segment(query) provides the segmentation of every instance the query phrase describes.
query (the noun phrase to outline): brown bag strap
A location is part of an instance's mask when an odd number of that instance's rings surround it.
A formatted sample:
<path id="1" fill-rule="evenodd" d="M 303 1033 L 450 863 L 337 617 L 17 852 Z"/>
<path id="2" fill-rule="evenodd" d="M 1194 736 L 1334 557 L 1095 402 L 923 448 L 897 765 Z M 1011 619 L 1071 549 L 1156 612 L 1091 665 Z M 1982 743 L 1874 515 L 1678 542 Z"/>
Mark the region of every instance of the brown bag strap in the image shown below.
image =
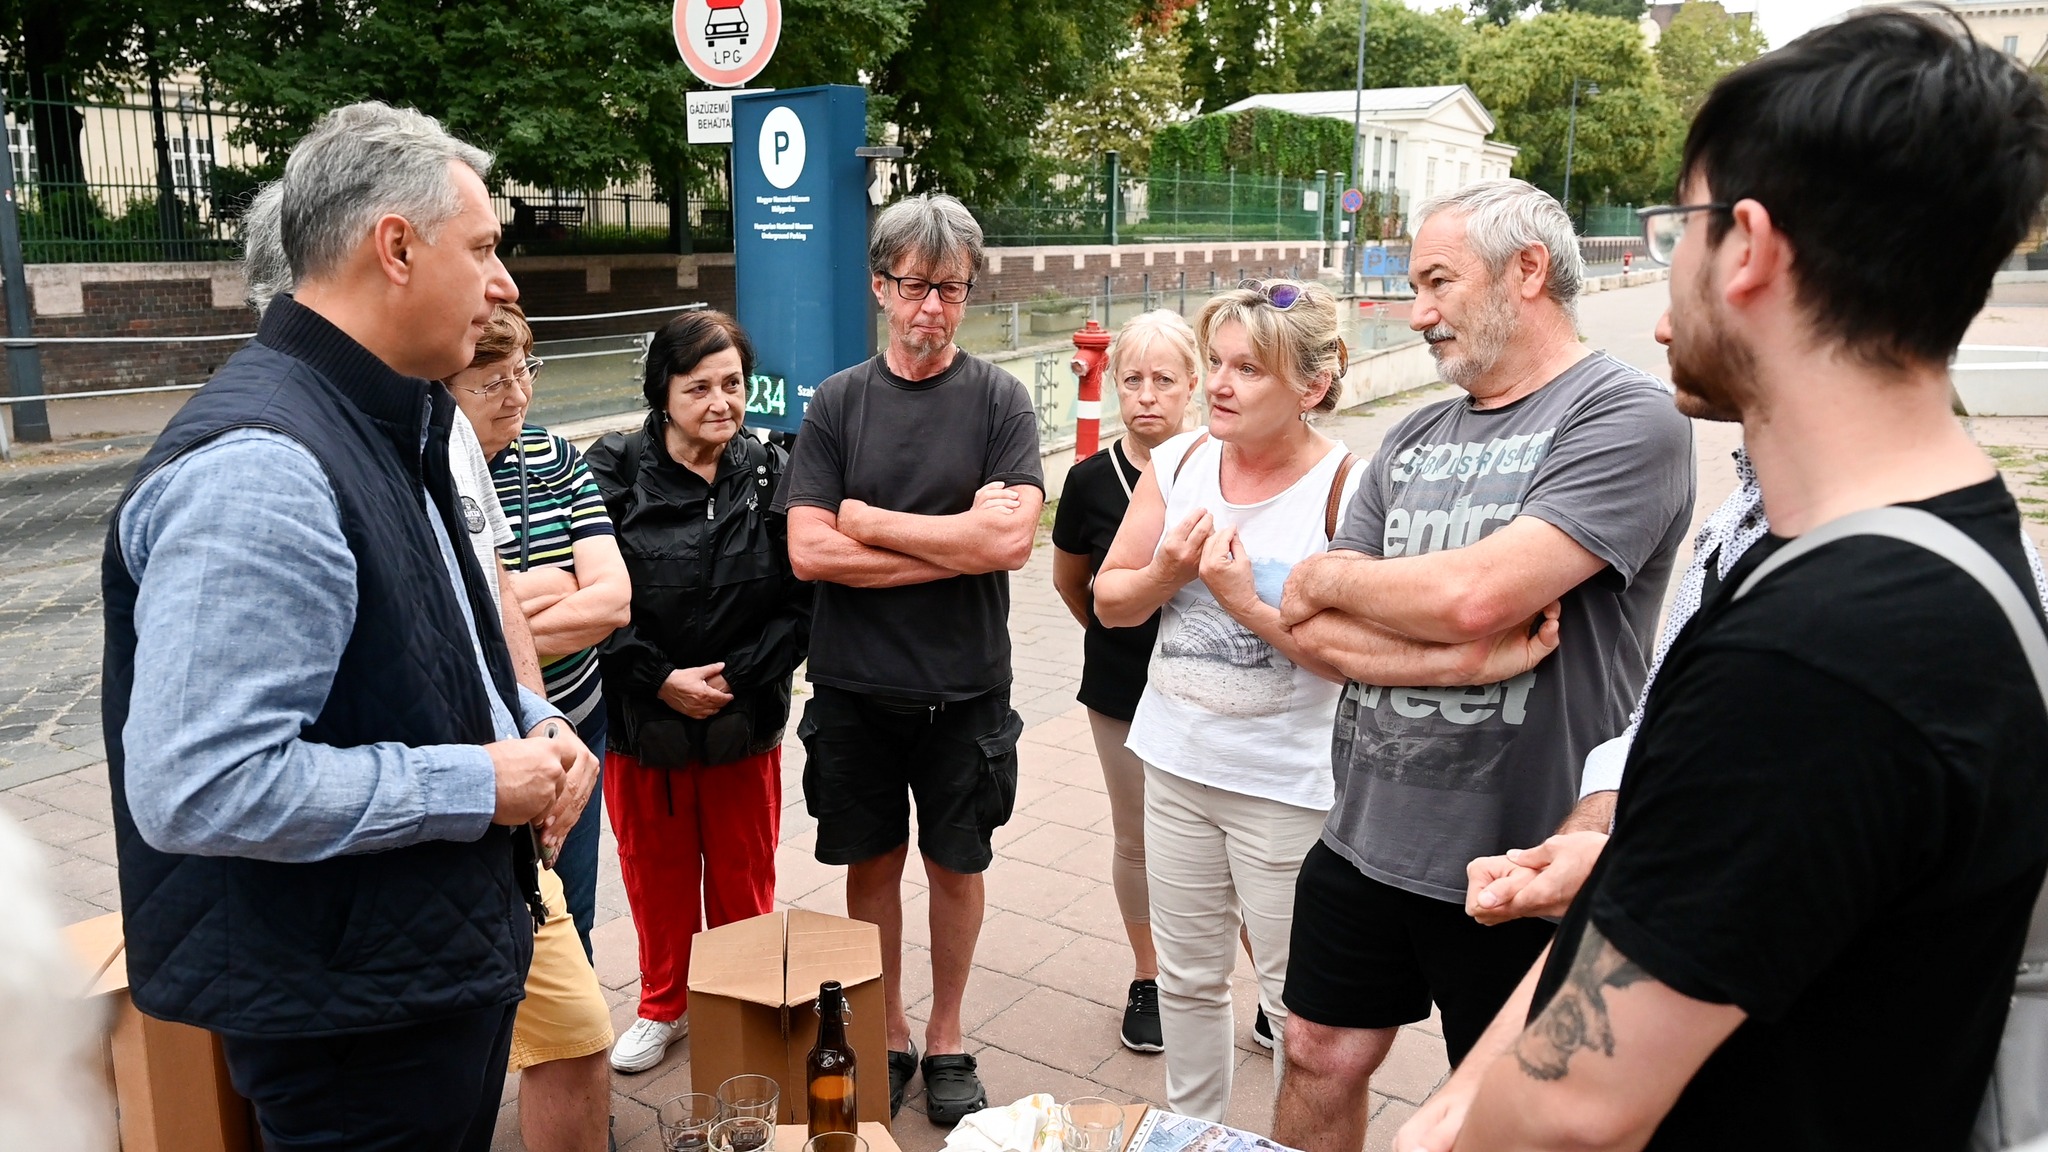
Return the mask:
<path id="1" fill-rule="evenodd" d="M 1205 430 L 1190 445 L 1178 462 L 1172 476 L 1172 480 L 1177 482 L 1179 476 L 1197 450 L 1211 438 Z"/>
<path id="2" fill-rule="evenodd" d="M 1349 473 L 1358 460 L 1357 455 L 1348 452 L 1339 466 L 1333 479 L 1326 503 L 1325 518 L 1325 540 L 1334 539 L 1341 509 L 1343 489 Z"/>

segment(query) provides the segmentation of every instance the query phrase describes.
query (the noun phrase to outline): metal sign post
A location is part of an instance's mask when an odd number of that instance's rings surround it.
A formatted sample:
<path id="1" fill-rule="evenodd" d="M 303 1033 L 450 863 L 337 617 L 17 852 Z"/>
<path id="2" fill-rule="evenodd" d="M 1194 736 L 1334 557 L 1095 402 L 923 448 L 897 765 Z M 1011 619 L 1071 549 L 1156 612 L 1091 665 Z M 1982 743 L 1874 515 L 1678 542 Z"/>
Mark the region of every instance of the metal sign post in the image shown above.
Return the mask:
<path id="1" fill-rule="evenodd" d="M 0 275 L 5 279 L 8 337 L 7 363 L 14 397 L 40 397 L 44 392 L 39 350 L 34 344 L 14 343 L 32 337 L 30 293 L 26 279 L 19 216 L 19 196 L 15 181 L 12 152 L 9 148 L 0 169 Z M 15 436 L 23 442 L 47 442 L 52 438 L 45 405 L 40 400 L 12 405 Z M 4 427 L 5 420 L 0 418 L 0 459 L 9 454 Z M 6 112 L 4 95 L 0 95 L 0 125 L 5 123 Z"/>

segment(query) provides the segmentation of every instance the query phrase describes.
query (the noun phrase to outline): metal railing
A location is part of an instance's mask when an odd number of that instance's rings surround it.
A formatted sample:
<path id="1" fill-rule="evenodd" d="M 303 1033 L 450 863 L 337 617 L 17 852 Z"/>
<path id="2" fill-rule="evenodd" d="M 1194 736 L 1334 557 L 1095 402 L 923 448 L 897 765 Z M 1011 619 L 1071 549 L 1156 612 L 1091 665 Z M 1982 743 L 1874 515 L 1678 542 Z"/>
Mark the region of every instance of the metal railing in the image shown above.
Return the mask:
<path id="1" fill-rule="evenodd" d="M 261 157 L 229 140 L 238 120 L 217 106 L 203 81 L 187 78 L 140 79 L 128 88 L 88 87 L 48 75 L 0 75 L 7 96 L 6 139 L 18 193 L 24 254 L 27 263 L 226 259 L 235 256 L 241 197 L 255 185 L 245 174 Z"/>
<path id="2" fill-rule="evenodd" d="M 635 332 L 616 335 L 535 341 L 534 352 L 549 365 L 544 387 L 536 390 L 530 418 L 544 425 L 615 413 L 639 405 L 643 366 L 653 332 Z M 4 411 L 8 406 L 196 391 L 205 385 L 201 382 L 22 396 L 0 396 L 0 460 L 11 459 L 10 427 Z M 0 347 L 118 343 L 131 344 L 248 341 L 255 333 L 175 336 L 0 338 Z M 578 322 L 673 314 L 707 308 L 704 302 L 573 316 L 528 317 L 529 324 Z M 620 367 L 609 358 L 631 356 L 630 366 Z"/>

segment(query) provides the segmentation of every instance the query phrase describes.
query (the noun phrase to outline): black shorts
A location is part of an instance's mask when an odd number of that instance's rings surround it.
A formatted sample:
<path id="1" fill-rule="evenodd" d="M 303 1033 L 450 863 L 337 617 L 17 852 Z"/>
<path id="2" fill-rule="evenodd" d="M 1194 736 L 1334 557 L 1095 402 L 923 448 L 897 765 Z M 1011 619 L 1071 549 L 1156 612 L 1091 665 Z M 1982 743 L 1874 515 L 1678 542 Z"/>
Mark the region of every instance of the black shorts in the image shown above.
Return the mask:
<path id="1" fill-rule="evenodd" d="M 815 855 L 820 862 L 838 865 L 858 863 L 885 854 L 908 841 L 912 798 L 916 802 L 919 852 L 949 871 L 972 874 L 984 871 L 993 859 L 991 834 L 1009 820 L 1014 807 L 1018 776 L 1017 744 L 1023 730 L 1022 718 L 1009 706 L 1009 685 L 971 699 L 929 706 L 817 684 L 797 731 L 807 753 L 802 783 L 809 813 L 818 820 Z"/>
<path id="2" fill-rule="evenodd" d="M 1368 877 L 1320 840 L 1306 856 L 1297 882 L 1284 1002 L 1287 1009 L 1305 1020 L 1331 1027 L 1369 1029 L 1397 1027 L 1427 1019 L 1433 1001 L 1441 1011 L 1443 1032 L 1452 1065 L 1461 1062 L 1550 940 L 1555 928 L 1548 920 L 1521 919 L 1488 928 L 1469 917 L 1462 906 L 1399 889 Z"/>

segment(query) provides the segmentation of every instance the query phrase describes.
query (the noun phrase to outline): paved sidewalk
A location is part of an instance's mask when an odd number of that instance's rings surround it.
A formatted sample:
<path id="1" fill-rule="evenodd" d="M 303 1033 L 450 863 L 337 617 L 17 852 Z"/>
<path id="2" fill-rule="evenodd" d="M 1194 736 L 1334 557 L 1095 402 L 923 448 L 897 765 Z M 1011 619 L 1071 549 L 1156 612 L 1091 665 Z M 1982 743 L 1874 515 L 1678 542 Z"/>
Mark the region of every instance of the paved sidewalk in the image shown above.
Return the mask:
<path id="1" fill-rule="evenodd" d="M 1042 545 L 1013 583 L 1017 706 L 1027 723 L 1016 817 L 997 836 L 998 860 L 988 875 L 989 910 L 968 995 L 966 1024 L 995 1102 L 1045 1090 L 1063 1098 L 1095 1091 L 1117 1098 L 1160 1102 L 1164 1061 L 1123 1051 L 1115 1039 L 1130 962 L 1109 882 L 1108 807 L 1085 723 L 1074 703 L 1082 636 L 1050 587 L 1050 548 Z M 111 460 L 71 454 L 46 463 L 0 467 L 0 642 L 10 658 L 0 673 L 0 806 L 46 847 L 59 907 L 70 921 L 118 907 L 110 812 L 98 713 L 99 659 L 98 558 L 108 515 L 137 458 L 130 452 Z M 810 855 L 814 824 L 804 811 L 799 785 L 803 751 L 791 740 L 785 747 L 783 844 L 777 853 L 779 902 L 843 915 L 842 869 L 819 866 Z M 1406 1028 L 1376 1082 L 1369 1148 L 1386 1148 L 1395 1128 L 1445 1075 L 1443 1046 L 1432 1023 Z M 1591 296 L 1581 303 L 1581 326 L 1595 346 L 1664 375 L 1663 353 L 1648 337 L 1666 294 L 1661 284 Z M 599 888 L 598 967 L 620 1029 L 634 1018 L 637 952 L 611 837 L 607 830 Z M 2048 420 L 1975 420 L 1971 431 L 1999 457 L 2031 517 L 2048 515 Z M 652 1149 L 652 1105 L 689 1088 L 687 1040 L 655 1071 L 613 1080 L 621 1147 Z M 1254 995 L 1248 968 L 1241 965 L 1236 986 L 1240 1050 L 1231 1121 L 1258 1130 L 1271 1121 L 1272 1059 L 1248 1041 Z M 1696 424 L 1700 477 L 1697 520 L 1723 500 L 1734 479 L 1727 453 L 1740 441 L 1735 427 Z M 914 1017 L 925 1011 L 930 984 L 923 886 L 913 867 L 906 910 L 906 993 Z M 1324 427 L 1367 456 L 1401 413 L 1451 392 L 1437 388 L 1336 418 Z M 2048 311 L 1993 306 L 1979 329 L 2034 337 Z M 936 1149 L 944 1135 L 920 1117 L 915 1101 L 896 1125 L 905 1152 Z M 496 1147 L 517 1149 L 516 1081 L 509 1086 Z"/>

